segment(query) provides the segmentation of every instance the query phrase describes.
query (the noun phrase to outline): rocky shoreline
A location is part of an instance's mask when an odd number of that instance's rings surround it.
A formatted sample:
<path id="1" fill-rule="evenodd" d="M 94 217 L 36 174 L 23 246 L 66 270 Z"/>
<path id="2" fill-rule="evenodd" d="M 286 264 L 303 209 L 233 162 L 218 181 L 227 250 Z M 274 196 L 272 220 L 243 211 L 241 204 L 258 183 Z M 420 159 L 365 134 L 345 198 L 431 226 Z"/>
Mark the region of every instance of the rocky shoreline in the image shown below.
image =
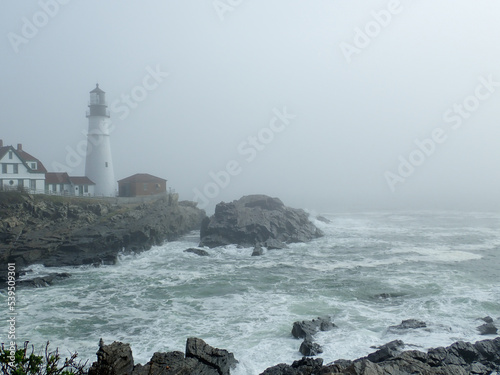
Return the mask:
<path id="1" fill-rule="evenodd" d="M 206 215 L 204 211 L 197 208 L 195 203 L 186 201 L 178 202 L 176 195 L 165 195 L 145 202 L 131 203 L 127 201 L 80 198 L 40 195 L 31 195 L 15 192 L 1 192 L 0 197 L 0 260 L 2 264 L 15 263 L 18 270 L 33 264 L 42 264 L 48 267 L 55 266 L 69 266 L 114 264 L 120 251 L 131 251 L 136 252 L 146 250 L 165 241 L 170 241 L 199 228 Z"/>
<path id="2" fill-rule="evenodd" d="M 458 341 L 447 347 L 432 348 L 426 352 L 415 350 L 403 350 L 408 346 L 401 340 L 395 340 L 376 348 L 374 352 L 364 357 L 353 360 L 340 359 L 324 365 L 322 358 L 313 358 L 317 353 L 303 353 L 302 348 L 305 342 L 312 343 L 314 335 L 320 331 L 329 331 L 336 328 L 330 317 L 319 317 L 313 320 L 293 322 L 291 335 L 296 338 L 305 338 L 300 350 L 304 356 L 301 360 L 295 361 L 290 365 L 283 363 L 268 368 L 259 375 L 409 375 L 413 374 L 436 375 L 496 375 L 500 369 L 500 337 L 478 341 L 474 344 L 462 341 Z M 109 375 L 113 374 L 128 375 L 229 375 L 239 362 L 230 351 L 212 347 L 201 339 L 192 337 L 187 339 L 185 353 L 178 351 L 163 353 L 154 353 L 150 361 L 144 365 L 134 363 L 132 351 L 129 344 L 117 342 L 107 345 L 100 341 L 97 353 L 97 361 L 91 365 L 88 375 Z M 409 319 L 387 329 L 403 331 L 425 328 L 427 323 L 414 319 Z M 489 317 L 478 319 L 493 325 L 494 320 Z M 488 334 L 496 334 L 496 330 Z M 319 344 L 313 343 L 318 348 Z"/>
<path id="3" fill-rule="evenodd" d="M 415 374 L 434 375 L 493 375 L 500 371 L 500 337 L 470 343 L 459 341 L 447 347 L 438 347 L 425 352 L 414 350 L 403 351 L 404 343 L 399 340 L 386 344 L 366 357 L 353 360 L 339 360 L 325 365 L 321 358 L 304 357 L 290 365 L 282 363 L 264 370 L 260 375 L 407 375 Z M 233 354 L 225 350 L 212 347 L 199 338 L 187 338 L 185 353 L 178 351 L 163 353 L 155 353 L 146 365 L 135 364 L 130 345 L 118 341 L 106 346 L 101 340 L 97 354 L 97 361 L 93 363 L 88 373 L 90 375 L 181 375 L 229 375 L 238 363 Z"/>

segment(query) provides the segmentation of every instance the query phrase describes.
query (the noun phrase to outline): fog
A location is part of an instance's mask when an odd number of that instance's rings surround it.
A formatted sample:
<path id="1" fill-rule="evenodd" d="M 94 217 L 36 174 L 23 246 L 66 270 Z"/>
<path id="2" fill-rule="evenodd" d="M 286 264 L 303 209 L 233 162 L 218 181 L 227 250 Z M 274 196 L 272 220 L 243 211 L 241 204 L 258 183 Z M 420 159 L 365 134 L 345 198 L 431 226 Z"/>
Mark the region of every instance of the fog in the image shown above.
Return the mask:
<path id="1" fill-rule="evenodd" d="M 422 1 L 274 0 L 118 1 L 76 0 L 6 1 L 0 1 L 1 102 L 0 137 L 6 145 L 22 143 L 24 150 L 41 160 L 49 171 L 64 170 L 73 175 L 84 175 L 84 158 L 77 153 L 84 148 L 88 123 L 85 116 L 90 92 L 97 83 L 106 92 L 113 128 L 111 139 L 116 179 L 142 172 L 165 178 L 181 199 L 196 200 L 210 212 L 217 202 L 237 199 L 243 195 L 261 193 L 281 198 L 288 205 L 320 212 L 371 210 L 441 209 L 500 210 L 500 51 L 498 47 L 500 3 L 494 0 L 477 2 L 461 0 Z"/>

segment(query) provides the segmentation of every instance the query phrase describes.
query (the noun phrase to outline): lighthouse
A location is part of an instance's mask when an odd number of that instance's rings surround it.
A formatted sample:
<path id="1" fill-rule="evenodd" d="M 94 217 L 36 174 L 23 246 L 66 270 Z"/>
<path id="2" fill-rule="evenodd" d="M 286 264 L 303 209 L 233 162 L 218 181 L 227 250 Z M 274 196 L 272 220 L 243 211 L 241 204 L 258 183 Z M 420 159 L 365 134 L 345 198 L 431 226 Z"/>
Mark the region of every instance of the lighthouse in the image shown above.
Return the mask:
<path id="1" fill-rule="evenodd" d="M 89 122 L 88 128 L 85 173 L 86 176 L 95 183 L 95 196 L 116 196 L 116 185 L 113 167 L 110 140 L 110 117 L 105 98 L 105 92 L 99 88 L 99 84 L 96 84 L 96 88 L 90 92 L 90 100 L 86 116 Z"/>

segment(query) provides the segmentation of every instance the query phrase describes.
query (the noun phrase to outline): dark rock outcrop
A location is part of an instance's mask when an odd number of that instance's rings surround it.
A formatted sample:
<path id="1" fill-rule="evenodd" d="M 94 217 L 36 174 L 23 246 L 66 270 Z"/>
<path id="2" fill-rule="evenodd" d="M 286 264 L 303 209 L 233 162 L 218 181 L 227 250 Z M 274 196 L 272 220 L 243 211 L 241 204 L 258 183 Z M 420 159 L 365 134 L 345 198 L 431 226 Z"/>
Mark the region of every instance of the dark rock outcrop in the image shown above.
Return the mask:
<path id="1" fill-rule="evenodd" d="M 312 338 L 308 337 L 306 337 L 302 343 L 299 349 L 300 353 L 305 356 L 315 356 L 319 354 L 323 353 L 323 351 L 322 347 L 318 344 L 312 341 Z"/>
<path id="2" fill-rule="evenodd" d="M 398 325 L 389 327 L 389 330 L 393 331 L 396 330 L 402 330 L 415 329 L 428 327 L 427 326 L 425 322 L 414 319 L 407 319 L 409 320 L 404 320 Z"/>
<path id="3" fill-rule="evenodd" d="M 374 363 L 378 363 L 386 360 L 399 354 L 405 346 L 403 341 L 399 340 L 395 340 L 379 347 L 377 351 L 368 355 L 367 359 Z"/>
<path id="4" fill-rule="evenodd" d="M 304 375 L 323 374 L 322 370 L 323 360 L 319 358 L 318 359 L 306 358 L 305 357 L 300 360 L 292 362 L 292 365 L 282 364 L 277 365 L 272 367 L 265 370 L 261 375 Z"/>
<path id="5" fill-rule="evenodd" d="M 36 288 L 50 286 L 56 281 L 64 279 L 71 277 L 71 274 L 63 272 L 65 273 L 51 273 L 45 276 L 37 277 L 29 279 L 16 280 L 16 286 L 19 287 L 25 287 L 23 286 L 34 287 Z"/>
<path id="6" fill-rule="evenodd" d="M 313 371 L 301 372 L 292 366 L 282 364 L 268 369 L 260 375 L 300 375 L 305 374 L 309 375 L 316 374 L 331 375 L 335 374 L 350 375 L 410 375 L 414 374 L 435 375 L 489 375 L 500 371 L 500 336 L 495 339 L 479 341 L 474 344 L 459 341 L 446 348 L 441 347 L 429 350 L 427 353 L 414 350 L 401 352 L 400 350 L 404 344 L 400 341 L 394 341 L 383 346 L 376 352 L 366 357 L 352 361 L 348 360 L 339 360 L 325 366 L 321 366 Z"/>
<path id="7" fill-rule="evenodd" d="M 317 317 L 319 318 L 308 321 L 298 321 L 293 323 L 292 334 L 295 338 L 304 338 L 311 337 L 319 331 L 328 331 L 336 327 L 334 323 L 331 321 L 331 317 Z"/>
<path id="8" fill-rule="evenodd" d="M 492 323 L 486 323 L 482 325 L 477 327 L 477 328 L 481 335 L 496 335 L 498 331 L 497 327 Z"/>
<path id="9" fill-rule="evenodd" d="M 320 215 L 316 217 L 317 220 L 322 222 L 325 223 L 330 224 L 332 221 L 328 219 L 323 216 Z"/>
<path id="10" fill-rule="evenodd" d="M 226 350 L 214 348 L 207 344 L 202 340 L 198 338 L 188 338 L 186 345 L 186 358 L 193 358 L 201 363 L 213 368 L 215 368 L 220 375 L 230 375 L 230 369 L 235 367 L 238 362 L 234 357 L 234 355 Z"/>
<path id="11" fill-rule="evenodd" d="M 286 207 L 280 199 L 262 195 L 250 195 L 229 203 L 222 202 L 217 205 L 213 216 L 205 219 L 202 223 L 200 237 L 200 246 L 214 247 L 235 244 L 248 247 L 259 245 L 271 248 L 285 247 L 286 243 L 307 242 L 324 234 L 309 221 L 307 213 L 303 210 Z"/>
<path id="12" fill-rule="evenodd" d="M 195 248 L 190 248 L 185 250 L 184 251 L 184 252 L 191 253 L 201 256 L 209 256 L 209 254 L 206 250 Z"/>
<path id="13" fill-rule="evenodd" d="M 294 322 L 292 330 L 292 335 L 296 338 L 304 338 L 304 339 L 299 349 L 300 353 L 306 356 L 315 356 L 323 352 L 323 350 L 321 346 L 313 341 L 313 336 L 319 331 L 328 331 L 337 326 L 332 322 L 330 317 L 317 317 L 319 318 L 308 321 L 300 321 Z"/>
<path id="14" fill-rule="evenodd" d="M 88 375 L 131 375 L 134 368 L 134 360 L 132 355 L 132 351 L 129 344 L 125 344 L 120 342 L 114 342 L 109 345 L 104 345 L 102 338 L 99 343 L 99 348 L 97 354 L 98 362 L 94 362 L 89 370 Z"/>
<path id="15" fill-rule="evenodd" d="M 188 338 L 186 345 L 186 354 L 178 351 L 163 353 L 155 353 L 147 364 L 143 365 L 139 364 L 135 365 L 129 344 L 115 342 L 110 345 L 105 345 L 100 341 L 99 348 L 97 355 L 98 361 L 94 362 L 89 370 L 88 375 L 149 375 L 153 374 L 158 375 L 230 375 L 230 370 L 235 367 L 238 362 L 230 352 L 212 347 L 199 338 Z"/>
<path id="16" fill-rule="evenodd" d="M 490 375 L 500 371 L 500 336 L 494 339 L 479 341 L 474 344 L 460 341 L 449 346 L 431 349 L 427 352 L 412 350 L 401 352 L 404 344 L 398 340 L 382 346 L 375 352 L 366 357 L 354 360 L 339 360 L 324 366 L 321 358 L 316 359 L 304 357 L 291 365 L 281 364 L 266 369 L 261 375 L 331 375 L 335 374 L 350 375 L 410 375 L 414 374 L 433 375 Z M 230 371 L 237 363 L 232 353 L 214 348 L 197 338 L 188 338 L 186 345 L 186 352 L 155 353 L 147 364 L 135 366 L 130 345 L 116 342 L 106 346 L 100 340 L 97 361 L 93 363 L 87 374 L 92 375 L 230 375 Z"/>
<path id="17" fill-rule="evenodd" d="M 264 254 L 263 248 L 260 246 L 255 246 L 252 253 L 252 256 L 260 256 Z"/>
<path id="18" fill-rule="evenodd" d="M 205 212 L 189 202 L 178 202 L 166 195 L 144 203 L 133 203 L 114 199 L 80 198 L 39 195 L 31 195 L 15 192 L 0 192 L 0 264 L 15 263 L 18 269 L 36 263 L 41 263 L 47 266 L 76 266 L 86 264 L 114 264 L 119 251 L 141 251 L 177 238 L 189 232 L 200 228 Z"/>

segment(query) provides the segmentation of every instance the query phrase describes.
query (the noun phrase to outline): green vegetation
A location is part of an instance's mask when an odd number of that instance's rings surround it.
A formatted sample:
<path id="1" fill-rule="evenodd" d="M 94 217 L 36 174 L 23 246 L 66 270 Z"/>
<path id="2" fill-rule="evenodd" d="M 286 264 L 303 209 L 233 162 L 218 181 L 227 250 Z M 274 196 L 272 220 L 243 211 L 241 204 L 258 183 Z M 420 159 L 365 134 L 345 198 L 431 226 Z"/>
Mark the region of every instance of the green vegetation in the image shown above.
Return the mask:
<path id="1" fill-rule="evenodd" d="M 76 362 L 77 353 L 72 354 L 70 358 L 66 358 L 62 361 L 57 348 L 55 351 L 49 351 L 49 342 L 47 342 L 43 355 L 36 355 L 33 344 L 29 350 L 29 343 L 27 340 L 22 348 L 18 348 L 16 343 L 13 350 L 9 350 L 2 344 L 0 351 L 0 369 L 4 375 L 81 375 L 85 374 L 85 367 L 86 363 Z"/>
<path id="2" fill-rule="evenodd" d="M 21 192 L 15 191 L 10 191 L 6 192 L 4 191 L 0 191 L 0 204 L 12 204 L 23 203 L 25 200 L 26 194 Z"/>

